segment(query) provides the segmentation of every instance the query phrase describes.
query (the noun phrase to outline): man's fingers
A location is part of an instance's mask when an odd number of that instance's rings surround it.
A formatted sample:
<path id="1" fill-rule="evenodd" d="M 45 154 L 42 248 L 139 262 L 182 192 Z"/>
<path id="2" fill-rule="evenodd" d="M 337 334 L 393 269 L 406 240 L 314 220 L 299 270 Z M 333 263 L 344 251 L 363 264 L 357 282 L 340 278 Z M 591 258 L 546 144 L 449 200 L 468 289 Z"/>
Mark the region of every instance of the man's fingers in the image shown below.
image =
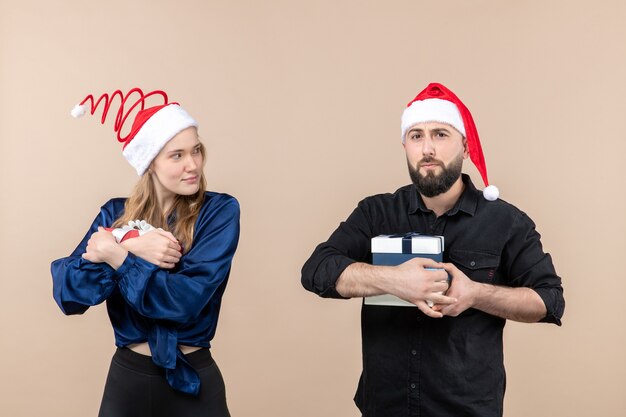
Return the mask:
<path id="1" fill-rule="evenodd" d="M 449 286 L 448 282 L 446 281 L 436 281 L 435 283 L 434 281 L 432 288 L 433 292 L 444 292 L 448 290 Z"/>
<path id="2" fill-rule="evenodd" d="M 420 301 L 416 303 L 416 306 L 426 315 L 433 318 L 439 318 L 443 317 L 443 313 L 436 311 L 429 307 L 425 301 Z"/>
<path id="3" fill-rule="evenodd" d="M 458 271 L 460 271 L 458 269 L 454 264 L 450 263 L 442 263 L 441 266 L 445 271 L 451 275 L 453 275 Z"/>
<path id="4" fill-rule="evenodd" d="M 436 269 L 426 269 L 425 271 L 427 276 L 429 280 L 434 281 L 447 281 L 448 275 L 448 274 L 444 269 L 438 268 Z"/>
<path id="5" fill-rule="evenodd" d="M 448 305 L 453 304 L 458 302 L 459 301 L 455 298 L 446 296 L 441 294 L 435 293 L 434 293 L 428 298 L 436 305 Z"/>
<path id="6" fill-rule="evenodd" d="M 460 313 L 456 307 L 452 305 L 448 305 L 446 306 L 441 306 L 440 310 L 441 312 L 444 316 L 457 317 L 461 312 Z"/>
<path id="7" fill-rule="evenodd" d="M 423 268 L 443 268 L 443 264 L 433 260 L 434 259 L 426 258 L 417 258 L 415 259 L 419 259 L 419 262 Z"/>

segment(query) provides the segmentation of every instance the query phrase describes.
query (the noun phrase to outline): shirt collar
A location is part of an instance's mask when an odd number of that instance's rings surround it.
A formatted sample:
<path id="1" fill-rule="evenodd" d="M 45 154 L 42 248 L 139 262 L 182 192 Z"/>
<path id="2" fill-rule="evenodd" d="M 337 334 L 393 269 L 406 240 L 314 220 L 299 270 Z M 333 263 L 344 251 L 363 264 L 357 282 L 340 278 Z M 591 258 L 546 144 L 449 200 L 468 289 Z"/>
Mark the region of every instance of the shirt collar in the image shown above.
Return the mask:
<path id="1" fill-rule="evenodd" d="M 457 201 L 453 208 L 446 213 L 449 216 L 455 215 L 459 210 L 473 216 L 475 213 L 478 202 L 480 192 L 475 187 L 467 174 L 462 174 L 462 180 L 465 186 L 464 190 L 460 197 Z M 408 214 L 414 214 L 418 209 L 424 212 L 430 212 L 431 210 L 426 207 L 421 196 L 414 185 L 412 187 L 412 196 L 409 202 L 409 207 Z"/>

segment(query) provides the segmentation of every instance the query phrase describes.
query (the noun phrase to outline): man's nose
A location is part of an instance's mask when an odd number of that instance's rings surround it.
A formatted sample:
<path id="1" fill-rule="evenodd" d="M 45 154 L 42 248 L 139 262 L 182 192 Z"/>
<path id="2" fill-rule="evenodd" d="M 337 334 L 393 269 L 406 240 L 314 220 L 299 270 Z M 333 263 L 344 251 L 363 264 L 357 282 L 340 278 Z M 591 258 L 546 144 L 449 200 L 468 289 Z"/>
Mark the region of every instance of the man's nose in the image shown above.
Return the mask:
<path id="1" fill-rule="evenodd" d="M 435 149 L 433 139 L 427 136 L 426 136 L 422 142 L 422 154 L 431 156 L 435 154 Z"/>

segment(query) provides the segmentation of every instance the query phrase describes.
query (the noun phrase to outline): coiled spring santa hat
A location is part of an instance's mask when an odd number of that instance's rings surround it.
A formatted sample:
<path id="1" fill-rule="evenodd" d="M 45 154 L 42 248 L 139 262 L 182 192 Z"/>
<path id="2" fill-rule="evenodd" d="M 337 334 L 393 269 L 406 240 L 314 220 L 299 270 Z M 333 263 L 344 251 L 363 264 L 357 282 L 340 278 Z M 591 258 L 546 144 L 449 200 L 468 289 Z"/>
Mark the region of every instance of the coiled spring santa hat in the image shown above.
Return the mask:
<path id="1" fill-rule="evenodd" d="M 123 155 L 135 169 L 138 175 L 143 175 L 152 161 L 160 151 L 176 134 L 189 127 L 198 127 L 197 122 L 175 102 L 168 102 L 168 96 L 164 91 L 156 90 L 146 94 L 139 88 L 134 88 L 124 95 L 119 89 L 110 95 L 103 93 L 96 101 L 91 93 L 72 109 L 71 115 L 77 118 L 84 115 L 89 107 L 92 116 L 101 103 L 103 104 L 101 123 L 104 124 L 111 105 L 115 98 L 119 97 L 121 102 L 117 112 L 114 127 L 119 142 L 123 143 Z M 122 127 L 137 106 L 141 107 L 136 115 L 130 131 L 126 136 L 122 136 Z M 164 104 L 145 108 L 146 100 L 153 96 L 160 96 Z M 131 100 L 131 96 L 135 96 L 135 101 Z"/>
<path id="2" fill-rule="evenodd" d="M 473 162 L 480 174 L 486 187 L 483 191 L 484 198 L 490 201 L 496 200 L 499 196 L 499 189 L 493 185 L 489 185 L 484 157 L 475 123 L 469 110 L 454 93 L 441 84 L 437 83 L 431 83 L 412 100 L 404 111 L 401 118 L 402 140 L 404 144 L 406 132 L 416 124 L 426 122 L 438 122 L 450 125 L 460 132 L 466 139 L 471 161 Z"/>

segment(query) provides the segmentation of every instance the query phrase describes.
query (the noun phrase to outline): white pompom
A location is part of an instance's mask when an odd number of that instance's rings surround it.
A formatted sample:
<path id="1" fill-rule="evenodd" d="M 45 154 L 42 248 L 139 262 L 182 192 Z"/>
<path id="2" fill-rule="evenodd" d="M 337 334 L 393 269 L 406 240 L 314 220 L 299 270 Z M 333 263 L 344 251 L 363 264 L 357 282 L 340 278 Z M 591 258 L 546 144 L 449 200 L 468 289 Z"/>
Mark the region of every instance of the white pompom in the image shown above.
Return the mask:
<path id="1" fill-rule="evenodd" d="M 86 106 L 84 105 L 77 104 L 71 111 L 71 115 L 75 118 L 79 118 L 83 116 L 86 112 Z"/>
<path id="2" fill-rule="evenodd" d="M 499 191 L 497 187 L 493 185 L 488 185 L 483 191 L 483 195 L 486 200 L 491 201 L 495 201 L 499 196 Z"/>

